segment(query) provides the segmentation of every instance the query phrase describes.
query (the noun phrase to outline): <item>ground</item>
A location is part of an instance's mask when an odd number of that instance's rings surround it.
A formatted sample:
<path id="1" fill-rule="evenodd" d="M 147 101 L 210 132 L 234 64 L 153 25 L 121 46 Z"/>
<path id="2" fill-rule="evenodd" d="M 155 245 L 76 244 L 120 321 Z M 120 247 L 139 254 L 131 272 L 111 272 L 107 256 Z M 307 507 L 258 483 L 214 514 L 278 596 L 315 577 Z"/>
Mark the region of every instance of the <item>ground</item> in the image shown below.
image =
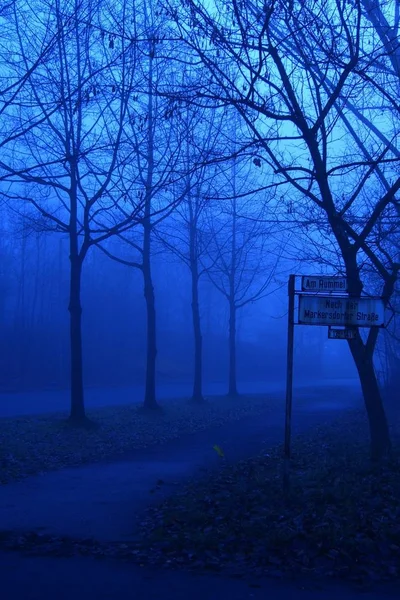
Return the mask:
<path id="1" fill-rule="evenodd" d="M 1 600 L 131 600 L 158 600 L 162 598 L 168 600 L 202 600 L 270 600 L 337 600 L 339 596 L 341 600 L 394 600 L 398 598 L 398 588 L 391 586 L 381 586 L 377 589 L 359 591 L 338 584 L 309 581 L 289 582 L 255 578 L 237 579 L 211 575 L 204 575 L 138 567 L 110 559 L 98 560 L 90 558 L 30 557 L 21 556 L 15 553 L 0 554 L 1 584 Z"/>
<path id="2" fill-rule="evenodd" d="M 87 426 L 77 427 L 68 422 L 67 413 L 51 413 L 43 415 L 29 415 L 3 419 L 0 443 L 0 455 L 2 459 L 2 468 L 0 474 L 0 483 L 5 483 L 39 473 L 101 461 L 108 458 L 115 459 L 137 450 L 150 447 L 198 431 L 228 423 L 237 421 L 252 415 L 266 414 L 281 404 L 279 397 L 267 398 L 262 395 L 245 395 L 238 402 L 226 397 L 209 397 L 206 403 L 198 404 L 181 399 L 169 400 L 160 410 L 144 412 L 140 404 L 94 408 L 88 411 L 90 421 Z"/>
<path id="3" fill-rule="evenodd" d="M 68 406 L 70 394 L 68 390 L 39 390 L 41 391 L 0 393 L 0 417 L 8 417 L 59 412 L 65 411 Z M 130 406 L 140 404 L 144 396 L 144 385 L 137 385 L 131 387 L 107 388 L 101 388 L 93 387 L 85 389 L 85 405 L 90 410 L 102 407 L 119 406 Z M 157 397 L 163 405 L 169 404 L 170 399 L 177 398 L 181 399 L 190 397 L 192 390 L 192 382 L 174 382 L 157 384 Z M 266 392 L 273 393 L 282 391 L 282 383 L 278 381 L 262 381 L 238 382 L 239 392 L 245 394 L 258 394 Z M 226 392 L 226 384 L 219 382 L 205 382 L 204 387 L 204 395 L 209 396 L 223 396 Z M 335 380 L 327 383 L 346 385 L 348 380 Z M 316 380 L 317 384 L 323 382 Z"/>
<path id="4" fill-rule="evenodd" d="M 301 572 L 293 583 L 280 568 L 275 568 L 274 579 L 250 569 L 247 573 L 220 572 L 219 576 L 186 573 L 193 565 L 176 560 L 172 570 L 163 568 L 169 559 L 160 561 L 160 551 L 155 546 L 154 527 L 162 511 L 168 511 L 174 503 L 181 502 L 188 489 L 201 490 L 207 481 L 212 486 L 220 477 L 232 476 L 244 464 L 269 448 L 272 457 L 277 444 L 281 445 L 283 424 L 282 394 L 278 394 L 264 410 L 220 424 L 215 423 L 165 441 L 161 445 L 154 443 L 146 448 L 132 448 L 116 461 L 112 453 L 95 464 L 50 471 L 41 475 L 30 476 L 2 486 L 0 501 L 1 558 L 3 598 L 42 598 L 123 598 L 135 592 L 135 597 L 144 599 L 164 597 L 178 599 L 189 594 L 195 599 L 228 596 L 232 598 L 263 598 L 273 593 L 275 598 L 319 598 L 323 588 L 324 598 L 336 598 L 339 592 L 345 599 L 355 598 L 358 592 L 346 585 L 334 583 L 328 578 L 312 580 Z M 312 390 L 298 389 L 295 394 L 294 435 L 310 433 L 319 425 L 324 432 L 339 418 L 349 418 L 360 410 L 359 393 L 355 387 L 326 387 Z M 368 590 L 369 598 L 395 597 L 394 583 Z M 197 566 L 202 572 L 212 565 L 215 557 L 210 557 L 209 564 Z M 243 509 L 243 498 L 234 486 L 234 493 Z M 147 533 L 147 544 L 140 531 Z M 223 457 L 213 447 L 222 449 Z M 21 552 L 4 552 L 12 548 Z"/>
<path id="5" fill-rule="evenodd" d="M 263 575 L 271 573 L 291 576 L 300 574 L 332 577 L 361 582 L 377 580 L 396 580 L 400 578 L 400 422 L 398 414 L 391 414 L 392 457 L 382 464 L 370 464 L 368 443 L 368 425 L 363 411 L 355 411 L 297 437 L 293 442 L 289 489 L 282 491 L 282 478 L 284 467 L 280 447 L 268 447 L 257 456 L 226 467 L 218 472 L 188 484 L 162 503 L 148 510 L 141 527 L 143 543 L 153 563 L 201 570 L 209 563 L 216 569 L 242 575 L 251 572 Z"/>

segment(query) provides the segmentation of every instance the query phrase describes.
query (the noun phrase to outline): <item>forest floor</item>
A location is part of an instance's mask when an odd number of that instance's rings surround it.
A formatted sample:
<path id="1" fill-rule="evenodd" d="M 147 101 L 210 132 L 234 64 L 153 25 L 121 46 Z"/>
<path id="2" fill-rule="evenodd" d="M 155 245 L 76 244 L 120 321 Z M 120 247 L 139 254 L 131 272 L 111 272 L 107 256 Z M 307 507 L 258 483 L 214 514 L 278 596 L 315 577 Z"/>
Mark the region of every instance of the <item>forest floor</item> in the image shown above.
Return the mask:
<path id="1" fill-rule="evenodd" d="M 2 563 L 11 565 L 6 580 L 6 591 L 13 586 L 12 572 L 27 575 L 32 571 L 38 582 L 52 581 L 45 573 L 55 556 L 54 573 L 71 573 L 72 583 L 65 583 L 71 594 L 57 597 L 88 597 L 71 592 L 71 585 L 87 578 L 87 569 L 97 571 L 101 582 L 108 575 L 109 596 L 104 583 L 96 598 L 124 597 L 114 591 L 123 580 L 139 581 L 140 598 L 158 598 L 166 585 L 186 590 L 194 598 L 261 598 L 272 592 L 276 598 L 318 598 L 316 590 L 321 585 L 326 599 L 341 594 L 346 600 L 355 597 L 349 587 L 333 592 L 332 582 L 344 581 L 371 587 L 369 598 L 387 597 L 380 586 L 378 595 L 371 589 L 385 581 L 390 586 L 387 598 L 398 589 L 400 558 L 400 422 L 398 413 L 392 415 L 393 459 L 378 470 L 370 465 L 368 458 L 368 429 L 359 401 L 351 390 L 333 389 L 295 392 L 293 461 L 291 467 L 291 492 L 285 497 L 282 490 L 282 396 L 253 414 L 237 416 L 233 421 L 207 426 L 204 420 L 200 431 L 180 435 L 158 446 L 151 437 L 149 448 L 132 450 L 131 445 L 120 460 L 108 459 L 96 464 L 39 475 L 2 486 L 0 509 L 0 549 L 23 551 L 23 556 L 3 554 Z M 48 598 L 32 592 L 26 598 Z M 187 579 L 186 571 L 191 571 L 193 579 Z M 178 592 L 169 597 L 180 598 Z"/>

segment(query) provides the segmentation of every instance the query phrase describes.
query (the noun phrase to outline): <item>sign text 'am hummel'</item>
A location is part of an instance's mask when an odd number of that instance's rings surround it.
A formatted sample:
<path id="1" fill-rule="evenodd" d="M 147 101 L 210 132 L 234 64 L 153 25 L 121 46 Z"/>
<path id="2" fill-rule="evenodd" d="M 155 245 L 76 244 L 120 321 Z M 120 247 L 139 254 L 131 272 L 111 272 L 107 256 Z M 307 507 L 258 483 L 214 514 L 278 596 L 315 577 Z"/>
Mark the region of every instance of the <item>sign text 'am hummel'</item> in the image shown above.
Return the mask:
<path id="1" fill-rule="evenodd" d="M 323 276 L 302 276 L 302 291 L 313 292 L 318 292 L 322 291 L 327 292 L 339 292 L 343 293 L 348 291 L 347 279 L 345 277 Z"/>

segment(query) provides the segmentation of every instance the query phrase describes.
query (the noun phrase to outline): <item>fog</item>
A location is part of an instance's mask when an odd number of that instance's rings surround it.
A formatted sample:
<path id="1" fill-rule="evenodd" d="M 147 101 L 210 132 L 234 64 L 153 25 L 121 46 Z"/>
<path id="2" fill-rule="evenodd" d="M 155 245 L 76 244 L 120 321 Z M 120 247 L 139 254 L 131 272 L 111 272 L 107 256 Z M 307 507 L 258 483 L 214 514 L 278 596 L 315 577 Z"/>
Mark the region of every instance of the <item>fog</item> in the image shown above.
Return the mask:
<path id="1" fill-rule="evenodd" d="M 9 0 L 0 6 L 0 546 L 1 600 L 80 600 L 116 598 L 199 600 L 329 599 L 358 600 L 353 586 L 399 580 L 400 348 L 400 115 L 398 97 L 400 74 L 400 2 L 283 0 L 117 0 Z"/>
<path id="2" fill-rule="evenodd" d="M 1 251 L 1 351 L 0 380 L 1 390 L 11 392 L 47 389 L 67 389 L 69 385 L 69 335 L 68 304 L 69 276 L 68 251 L 65 237 L 58 234 L 27 232 L 14 226 L 14 231 L 3 233 Z M 83 320 L 84 378 L 86 387 L 123 387 L 143 384 L 145 373 L 146 335 L 145 303 L 140 272 L 117 263 L 94 248 L 84 265 L 82 294 Z M 153 261 L 154 284 L 156 301 L 158 345 L 157 366 L 157 383 L 190 382 L 193 377 L 193 332 L 190 293 L 190 273 L 172 254 L 156 255 Z M 287 295 L 285 286 L 272 285 L 277 290 L 265 298 L 244 307 L 238 312 L 237 331 L 237 371 L 239 383 L 244 391 L 248 382 L 284 381 L 286 366 Z M 298 379 L 353 377 L 355 373 L 346 343 L 328 340 L 326 327 L 297 327 L 295 339 L 295 372 Z M 200 284 L 201 319 L 204 339 L 204 381 L 226 383 L 228 374 L 228 309 L 226 301 L 207 279 L 203 278 Z"/>

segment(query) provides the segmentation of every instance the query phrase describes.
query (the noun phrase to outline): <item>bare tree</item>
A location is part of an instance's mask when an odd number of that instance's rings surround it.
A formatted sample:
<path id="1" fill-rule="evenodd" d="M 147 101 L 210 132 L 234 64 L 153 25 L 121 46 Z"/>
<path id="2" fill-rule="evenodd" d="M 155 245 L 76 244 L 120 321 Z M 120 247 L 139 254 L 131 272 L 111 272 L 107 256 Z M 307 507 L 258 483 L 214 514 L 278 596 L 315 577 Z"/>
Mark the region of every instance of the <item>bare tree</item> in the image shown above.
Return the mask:
<path id="1" fill-rule="evenodd" d="M 362 1 L 350 2 L 286 2 L 277 0 L 266 4 L 256 1 L 243 4 L 234 0 L 211 9 L 196 0 L 192 0 L 183 8 L 174 7 L 170 12 L 180 36 L 208 69 L 210 76 L 201 89 L 195 89 L 197 103 L 215 103 L 234 106 L 248 126 L 249 136 L 262 159 L 275 172 L 276 184 L 292 196 L 294 202 L 314 210 L 333 234 L 349 283 L 350 294 L 357 297 L 368 290 L 364 267 L 368 262 L 380 276 L 381 293 L 387 304 L 392 295 L 400 266 L 398 255 L 387 256 L 376 243 L 376 230 L 381 220 L 397 206 L 396 195 L 400 187 L 396 166 L 399 158 L 396 146 L 396 125 L 391 118 L 396 102 L 390 92 L 398 84 L 384 66 L 390 61 L 388 47 L 377 42 L 377 33 L 366 27 Z M 388 452 L 390 444 L 387 422 L 373 365 L 373 355 L 379 329 L 373 327 L 365 341 L 359 333 L 349 344 L 359 374 L 370 425 L 372 457 L 378 459 Z M 368 151 L 369 157 L 365 155 L 343 119 L 343 114 Z M 370 122 L 375 121 L 376 132 L 365 126 L 365 114 Z M 387 185 L 382 185 L 378 172 L 384 172 Z M 377 111 L 385 117 L 376 125 Z M 372 184 L 374 196 L 367 192 Z"/>
<path id="2" fill-rule="evenodd" d="M 248 196 L 245 189 L 249 179 L 249 160 L 238 161 L 235 157 L 223 172 L 225 196 L 229 199 L 208 204 L 208 219 L 207 260 L 203 260 L 203 266 L 210 280 L 228 302 L 229 320 L 229 362 L 228 395 L 232 397 L 238 396 L 237 381 L 237 351 L 236 347 L 238 311 L 248 304 L 253 303 L 271 293 L 269 287 L 274 278 L 282 251 L 277 244 L 277 240 L 270 235 L 270 227 L 265 221 L 269 203 L 258 204 L 253 195 Z"/>
<path id="3" fill-rule="evenodd" d="M 398 79 L 400 79 L 400 51 L 399 36 L 400 14 L 400 6 L 398 0 L 391 2 L 383 2 L 380 0 L 362 0 L 362 5 L 366 16 L 373 26 L 378 36 L 385 53 L 385 60 L 381 62 L 381 67 L 385 68 L 385 63 L 387 60 L 392 67 Z"/>
<path id="4" fill-rule="evenodd" d="M 138 198 L 143 208 L 137 213 L 136 226 L 129 234 L 120 234 L 119 241 L 123 243 L 112 247 L 101 244 L 101 248 L 111 259 L 140 270 L 143 277 L 144 293 L 146 305 L 146 366 L 144 407 L 150 409 L 158 408 L 156 392 L 157 331 L 155 294 L 152 271 L 153 242 L 155 229 L 179 204 L 185 193 L 185 186 L 177 192 L 177 184 L 185 179 L 181 157 L 184 135 L 175 116 L 178 108 L 166 92 L 171 86 L 170 80 L 176 77 L 171 48 L 163 39 L 163 22 L 151 2 L 142 6 L 141 21 L 142 33 L 138 48 L 140 56 L 140 74 L 135 81 L 135 93 L 130 100 L 127 113 L 128 117 L 125 132 L 129 140 L 131 162 L 124 166 L 120 185 L 124 195 L 134 201 Z"/>
<path id="5" fill-rule="evenodd" d="M 18 118 L 22 107 L 28 107 L 30 89 L 29 80 L 43 65 L 55 49 L 58 42 L 58 30 L 53 30 L 44 23 L 42 28 L 46 29 L 46 33 L 43 37 L 43 43 L 31 48 L 28 62 L 22 59 L 19 49 L 19 23 L 26 20 L 26 12 L 30 10 L 24 3 L 20 3 L 15 0 L 10 0 L 3 3 L 0 9 L 0 59 L 2 67 L 0 114 L 0 147 L 2 148 L 18 139 L 43 121 L 43 116 L 40 112 L 33 110 L 24 110 L 24 118 Z M 28 22 L 25 33 L 28 37 L 32 31 Z"/>
<path id="6" fill-rule="evenodd" d="M 201 110 L 188 106 L 182 109 L 180 116 L 185 134 L 185 148 L 182 159 L 185 175 L 176 192 L 178 196 L 182 195 L 182 200 L 173 213 L 156 231 L 157 237 L 168 250 L 187 266 L 190 272 L 191 284 L 191 306 L 194 346 L 194 367 L 192 399 L 196 402 L 203 402 L 203 338 L 202 331 L 199 283 L 207 268 L 201 263 L 207 252 L 206 248 L 207 238 L 206 229 L 208 198 L 215 190 L 214 178 L 219 169 L 215 162 L 221 160 L 227 152 L 228 141 L 222 131 L 226 116 L 225 111 L 215 112 Z"/>
<path id="7" fill-rule="evenodd" d="M 25 102 L 13 117 L 21 126 L 34 113 L 35 125 L 14 140 L 3 160 L 4 182 L 2 193 L 15 207 L 22 203 L 28 203 L 32 209 L 28 217 L 36 228 L 68 234 L 69 243 L 70 275 L 69 309 L 70 317 L 71 379 L 71 421 L 85 422 L 82 352 L 81 287 L 83 264 L 90 247 L 130 227 L 141 207 L 121 197 L 118 184 L 118 165 L 126 159 L 124 131 L 136 59 L 135 46 L 131 44 L 129 9 L 124 3 L 111 13 L 104 3 L 58 1 L 51 6 L 39 0 L 16 15 L 15 25 L 20 59 L 29 76 Z M 49 38 L 55 41 L 45 58 L 33 71 L 30 62 Z M 115 37 L 116 23 L 119 27 L 119 37 Z M 35 31 L 30 37 L 26 31 Z"/>

